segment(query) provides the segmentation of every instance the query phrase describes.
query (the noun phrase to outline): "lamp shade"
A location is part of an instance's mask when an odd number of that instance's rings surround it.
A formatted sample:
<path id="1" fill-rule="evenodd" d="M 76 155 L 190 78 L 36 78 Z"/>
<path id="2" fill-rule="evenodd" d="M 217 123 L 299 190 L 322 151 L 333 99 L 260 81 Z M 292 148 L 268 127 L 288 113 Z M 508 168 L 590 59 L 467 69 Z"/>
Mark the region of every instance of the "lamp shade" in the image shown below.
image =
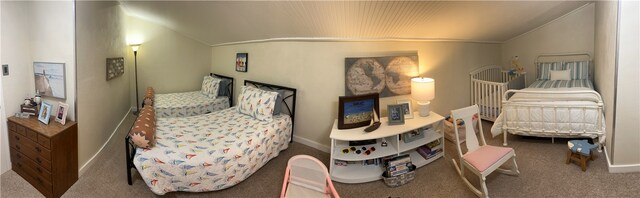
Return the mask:
<path id="1" fill-rule="evenodd" d="M 418 101 L 424 102 L 432 100 L 435 98 L 435 83 L 434 79 L 430 78 L 421 78 L 417 77 L 419 78 L 413 78 L 411 81 L 411 94 L 412 98 Z"/>
<path id="2" fill-rule="evenodd" d="M 133 51 L 136 52 L 137 52 L 140 46 L 140 44 L 131 44 L 133 45 L 129 45 L 131 46 Z"/>

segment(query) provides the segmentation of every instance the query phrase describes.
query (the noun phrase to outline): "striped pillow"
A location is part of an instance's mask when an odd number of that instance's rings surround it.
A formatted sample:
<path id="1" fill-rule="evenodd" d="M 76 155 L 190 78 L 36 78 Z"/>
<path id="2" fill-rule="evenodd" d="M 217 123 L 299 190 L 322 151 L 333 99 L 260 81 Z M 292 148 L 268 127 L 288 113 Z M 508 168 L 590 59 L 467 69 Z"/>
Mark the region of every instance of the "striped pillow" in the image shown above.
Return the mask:
<path id="1" fill-rule="evenodd" d="M 567 62 L 563 63 L 564 67 L 569 70 L 571 70 L 571 79 L 574 80 L 588 80 L 589 78 L 589 61 L 574 61 L 572 62 Z"/>
<path id="2" fill-rule="evenodd" d="M 550 78 L 550 71 L 553 70 L 564 70 L 566 69 L 562 63 L 563 62 L 540 62 L 542 63 L 538 63 L 538 79 L 541 80 L 549 80 Z"/>

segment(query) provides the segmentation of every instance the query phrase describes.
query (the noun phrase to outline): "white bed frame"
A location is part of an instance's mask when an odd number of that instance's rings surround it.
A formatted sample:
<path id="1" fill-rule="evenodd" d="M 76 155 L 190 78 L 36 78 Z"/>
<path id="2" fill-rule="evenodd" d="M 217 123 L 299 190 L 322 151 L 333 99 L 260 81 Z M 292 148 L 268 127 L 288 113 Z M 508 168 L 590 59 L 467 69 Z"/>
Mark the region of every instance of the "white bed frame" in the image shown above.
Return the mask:
<path id="1" fill-rule="evenodd" d="M 551 129 L 541 129 L 521 127 L 523 123 L 531 123 L 530 120 L 517 120 L 515 126 L 509 126 L 506 120 L 507 115 L 503 115 L 502 125 L 503 139 L 503 145 L 507 147 L 507 133 L 517 134 L 530 136 L 547 137 L 551 137 L 553 143 L 555 137 L 589 137 L 594 139 L 593 142 L 599 145 L 598 150 L 600 152 L 604 142 L 596 141 L 594 137 L 597 137 L 599 141 L 604 134 L 602 113 L 604 109 L 604 104 L 601 95 L 595 91 L 591 90 L 559 91 L 542 91 L 520 90 L 508 90 L 503 94 L 502 101 L 503 108 L 516 107 L 520 109 L 525 108 L 529 113 L 533 108 L 542 109 L 552 109 L 554 113 L 553 122 L 547 123 L 556 127 Z M 534 102 L 518 102 L 510 101 L 509 98 L 515 93 L 535 94 L 539 95 L 554 94 L 562 94 L 566 95 L 585 94 L 593 95 L 594 100 L 592 100 L 593 104 L 588 105 L 582 104 L 555 103 L 537 104 Z M 565 109 L 569 111 L 577 110 L 582 112 L 583 121 L 577 124 L 582 124 L 583 128 L 585 124 L 593 124 L 598 127 L 592 131 L 581 130 L 583 131 L 573 131 L 573 129 L 565 130 L 560 130 L 558 118 L 558 109 Z M 590 55 L 586 53 L 574 53 L 570 54 L 555 54 L 541 55 L 536 58 L 535 64 L 537 73 L 540 73 L 538 63 L 547 58 L 556 59 L 566 57 L 577 57 L 586 58 L 591 61 Z M 585 118 L 587 109 L 595 109 L 598 116 L 595 123 L 588 123 Z M 591 72 L 588 78 L 592 78 Z M 593 66 L 588 69 L 591 71 Z"/>
<path id="2" fill-rule="evenodd" d="M 484 66 L 475 70 L 470 73 L 471 85 L 471 104 L 477 104 L 479 108 L 481 118 L 485 120 L 495 121 L 501 111 L 502 100 L 502 96 L 508 89 L 521 89 L 525 87 L 526 77 L 525 73 L 516 72 L 515 75 L 510 75 L 508 70 L 503 70 L 501 66 L 495 65 L 487 65 L 489 66 Z"/>

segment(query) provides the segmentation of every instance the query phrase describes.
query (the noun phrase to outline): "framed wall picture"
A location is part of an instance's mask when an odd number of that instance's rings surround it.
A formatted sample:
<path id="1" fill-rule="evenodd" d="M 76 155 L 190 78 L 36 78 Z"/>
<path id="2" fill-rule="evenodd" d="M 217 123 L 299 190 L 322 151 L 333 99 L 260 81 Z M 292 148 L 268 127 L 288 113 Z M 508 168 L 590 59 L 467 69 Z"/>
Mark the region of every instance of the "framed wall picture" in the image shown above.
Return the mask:
<path id="1" fill-rule="evenodd" d="M 358 95 L 372 93 L 379 93 L 381 98 L 387 97 L 411 94 L 411 79 L 419 74 L 418 69 L 419 62 L 417 55 L 407 55 L 403 56 L 367 57 L 361 57 L 345 58 L 345 96 Z"/>
<path id="2" fill-rule="evenodd" d="M 36 90 L 41 96 L 57 98 L 64 99 L 66 98 L 65 71 L 65 63 L 35 62 L 33 64 L 34 69 L 35 85 Z"/>
<path id="3" fill-rule="evenodd" d="M 398 104 L 394 105 L 388 105 L 388 110 L 387 108 L 388 114 L 388 119 L 389 125 L 395 125 L 404 124 L 404 112 L 403 105 L 401 104 Z"/>
<path id="4" fill-rule="evenodd" d="M 247 72 L 248 68 L 248 53 L 237 53 L 236 60 L 236 71 L 241 72 Z"/>
<path id="5" fill-rule="evenodd" d="M 397 100 L 397 104 L 402 105 L 404 114 L 404 118 L 407 119 L 412 119 L 413 117 L 413 112 L 411 104 L 411 100 Z"/>
<path id="6" fill-rule="evenodd" d="M 124 59 L 123 57 L 120 57 L 116 58 L 107 58 L 106 61 L 106 80 L 108 81 L 112 79 L 120 76 L 124 74 Z"/>
<path id="7" fill-rule="evenodd" d="M 42 102 L 41 107 L 39 113 L 38 120 L 43 123 L 46 124 L 48 124 L 49 123 L 50 115 L 52 107 L 52 105 L 46 102 Z"/>
<path id="8" fill-rule="evenodd" d="M 58 105 L 58 109 L 55 117 L 55 121 L 60 123 L 65 126 L 67 113 L 68 111 L 69 105 L 65 103 L 59 102 Z"/>
<path id="9" fill-rule="evenodd" d="M 370 125 L 371 121 L 373 117 L 373 112 L 374 110 L 378 116 L 379 114 L 379 93 L 373 93 L 371 94 L 360 95 L 352 96 L 343 96 L 339 97 L 338 125 L 338 129 L 347 129 L 361 127 Z"/>

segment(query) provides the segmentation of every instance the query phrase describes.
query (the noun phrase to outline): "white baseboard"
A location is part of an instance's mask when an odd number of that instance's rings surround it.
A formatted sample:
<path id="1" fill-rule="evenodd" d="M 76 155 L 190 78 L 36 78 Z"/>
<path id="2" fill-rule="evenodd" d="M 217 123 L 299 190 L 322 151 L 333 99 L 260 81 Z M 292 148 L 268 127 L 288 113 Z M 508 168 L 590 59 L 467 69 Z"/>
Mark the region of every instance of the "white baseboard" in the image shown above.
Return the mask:
<path id="1" fill-rule="evenodd" d="M 306 145 L 324 152 L 326 153 L 330 153 L 330 147 L 319 143 L 302 137 L 294 135 L 293 137 L 293 141 Z"/>
<path id="2" fill-rule="evenodd" d="M 89 167 L 95 163 L 94 159 L 99 155 L 108 144 L 121 126 L 122 124 L 126 119 L 132 112 L 135 107 L 131 107 L 124 116 L 120 122 L 114 130 L 108 139 L 102 146 L 85 164 L 80 167 L 79 172 L 79 177 L 83 175 L 88 167 Z"/>
<path id="3" fill-rule="evenodd" d="M 612 165 L 612 164 L 608 155 L 607 148 L 605 145 L 604 150 L 608 166 L 608 171 L 611 173 L 623 173 L 636 172 L 640 172 L 640 164 L 619 165 Z"/>

